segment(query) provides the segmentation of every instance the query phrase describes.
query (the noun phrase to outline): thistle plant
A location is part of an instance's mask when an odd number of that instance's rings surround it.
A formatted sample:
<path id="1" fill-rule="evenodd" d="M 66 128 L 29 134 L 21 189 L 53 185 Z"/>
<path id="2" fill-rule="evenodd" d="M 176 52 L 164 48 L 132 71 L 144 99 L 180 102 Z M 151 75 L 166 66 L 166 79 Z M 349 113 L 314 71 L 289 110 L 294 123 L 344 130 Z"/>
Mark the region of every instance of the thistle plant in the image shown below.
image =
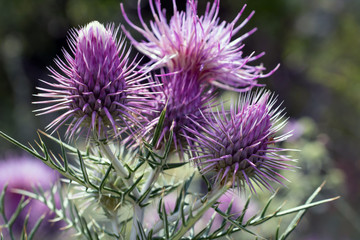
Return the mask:
<path id="1" fill-rule="evenodd" d="M 283 210 L 281 204 L 275 212 L 268 212 L 269 206 L 275 197 L 274 184 L 284 185 L 282 171 L 296 170 L 295 160 L 285 154 L 288 150 L 280 146 L 292 133 L 279 133 L 286 123 L 284 110 L 276 103 L 276 96 L 263 88 L 250 92 L 252 88 L 258 86 L 257 79 L 271 75 L 274 70 L 264 74 L 262 65 L 248 65 L 264 54 L 243 57 L 243 40 L 253 33 L 255 29 L 237 38 L 232 37 L 240 31 L 252 16 L 253 12 L 236 27 L 244 11 L 245 6 L 231 23 L 221 22 L 218 16 L 221 2 L 208 3 L 204 16 L 197 16 L 197 1 L 188 1 L 185 13 L 178 10 L 173 0 L 174 14 L 168 22 L 159 0 L 149 0 L 150 6 L 154 19 L 149 28 L 142 17 L 139 0 L 139 17 L 143 28 L 135 26 L 128 18 L 121 4 L 122 13 L 128 23 L 145 37 L 145 41 L 136 40 L 122 27 L 131 44 L 126 48 L 126 39 L 113 24 L 104 25 L 96 21 L 70 31 L 69 43 L 70 51 L 63 50 L 64 58 L 56 58 L 55 63 L 58 69 L 49 67 L 51 80 L 40 80 L 48 87 L 39 87 L 35 104 L 46 105 L 34 111 L 39 115 L 58 113 L 56 117 L 46 128 L 51 134 L 39 130 L 39 139 L 27 146 L 0 131 L 1 136 L 34 156 L 64 177 L 47 192 L 40 186 L 33 189 L 18 189 L 14 192 L 37 200 L 46 205 L 55 215 L 53 221 L 62 221 L 67 225 L 61 229 L 72 229 L 71 237 L 85 239 L 214 239 L 245 233 L 261 239 L 269 237 L 256 233 L 252 227 L 261 225 L 274 218 L 296 213 L 285 230 L 277 228 L 272 235 L 277 239 L 286 239 L 295 228 L 307 209 L 334 200 L 333 198 L 313 202 L 321 187 L 314 192 L 303 205 Z M 7 194 L 4 189 L 0 198 L 0 211 L 4 220 L 1 228 L 11 229 L 15 220 L 24 208 L 22 201 L 10 219 L 5 215 L 6 205 L 3 197 Z M 218 88 L 240 92 L 240 96 L 229 110 L 216 99 L 219 94 Z M 264 207 L 252 203 L 252 194 L 265 189 L 273 193 Z M 144 64 L 137 56 L 131 60 L 131 45 L 150 58 L 150 62 Z M 32 239 L 36 234 L 36 226 L 29 234 L 23 233 L 22 239 Z M 52 136 L 62 127 L 65 131 L 65 136 Z M 56 144 L 59 149 L 49 149 L 48 140 Z M 225 196 L 235 195 L 230 202 Z M 254 212 L 252 205 L 259 210 Z"/>

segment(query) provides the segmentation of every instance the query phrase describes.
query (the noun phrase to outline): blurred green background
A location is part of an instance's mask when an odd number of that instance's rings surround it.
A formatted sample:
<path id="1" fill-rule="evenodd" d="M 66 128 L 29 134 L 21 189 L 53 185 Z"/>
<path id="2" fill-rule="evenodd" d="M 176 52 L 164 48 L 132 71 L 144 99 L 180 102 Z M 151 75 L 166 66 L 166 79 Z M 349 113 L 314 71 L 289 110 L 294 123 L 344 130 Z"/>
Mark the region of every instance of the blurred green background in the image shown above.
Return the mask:
<path id="1" fill-rule="evenodd" d="M 254 10 L 257 12 L 241 33 L 258 26 L 258 31 L 246 40 L 245 53 L 266 51 L 266 55 L 259 60 L 270 70 L 280 63 L 281 67 L 275 74 L 262 82 L 279 95 L 279 100 L 283 101 L 292 126 L 295 126 L 297 135 L 288 143 L 290 147 L 302 150 L 297 156 L 300 169 L 294 174 L 288 176 L 292 182 L 288 184 L 288 193 L 283 196 L 283 200 L 300 202 L 324 180 L 328 181 L 322 197 L 341 195 L 341 199 L 332 204 L 310 210 L 291 239 L 360 239 L 360 76 L 360 0 L 254 0 L 244 1 L 222 0 L 220 7 L 220 18 L 231 22 L 244 4 L 248 4 L 245 15 Z M 66 34 L 69 29 L 96 20 L 106 23 L 124 24 L 129 29 L 121 14 L 118 0 L 45 0 L 0 0 L 0 130 L 23 142 L 30 142 L 36 137 L 36 129 L 43 129 L 53 116 L 35 117 L 32 111 L 37 108 L 31 104 L 40 79 L 49 80 L 47 66 L 54 66 L 53 58 L 62 55 L 62 48 L 67 47 Z M 129 17 L 136 23 L 136 1 L 123 1 Z M 2 140 L 0 144 L 0 156 L 16 151 L 13 146 Z M 151 19 L 146 0 L 142 1 L 144 19 Z M 202 13 L 207 1 L 199 0 L 199 12 Z M 171 14 L 172 5 L 169 0 L 162 3 Z M 186 1 L 177 1 L 180 9 L 184 7 Z"/>

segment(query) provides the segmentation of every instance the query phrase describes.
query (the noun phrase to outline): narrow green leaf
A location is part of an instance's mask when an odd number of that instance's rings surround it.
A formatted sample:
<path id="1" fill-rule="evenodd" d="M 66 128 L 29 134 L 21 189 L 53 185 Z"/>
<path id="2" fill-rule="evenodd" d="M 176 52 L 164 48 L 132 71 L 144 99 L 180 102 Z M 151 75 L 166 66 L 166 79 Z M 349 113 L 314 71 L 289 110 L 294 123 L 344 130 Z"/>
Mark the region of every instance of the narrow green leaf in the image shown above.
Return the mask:
<path id="1" fill-rule="evenodd" d="M 105 185 L 105 182 L 108 177 L 110 173 L 112 168 L 112 164 L 111 163 L 107 170 L 103 178 L 102 179 L 102 180 L 99 187 L 99 188 L 100 193 L 103 189 Z"/>
<path id="2" fill-rule="evenodd" d="M 181 209 L 180 207 L 181 213 L 181 218 L 183 226 L 187 227 L 186 226 L 187 224 L 186 217 L 184 211 L 185 205 L 185 201 L 183 201 L 185 200 L 181 201 Z"/>
<path id="3" fill-rule="evenodd" d="M 167 170 L 181 167 L 189 163 L 187 162 L 183 161 L 185 162 L 173 163 L 167 163 L 162 166 L 162 171 L 163 171 Z"/>
<path id="4" fill-rule="evenodd" d="M 37 230 L 39 229 L 40 225 L 44 219 L 45 217 L 44 213 L 36 222 L 30 233 L 28 237 L 28 240 L 32 240 Z"/>
<path id="5" fill-rule="evenodd" d="M 243 226 L 239 223 L 234 221 L 234 220 L 231 219 L 229 215 L 223 212 L 217 207 L 213 209 L 227 221 L 233 225 L 252 235 L 263 239 L 266 239 L 249 230 L 244 226 Z"/>
<path id="6" fill-rule="evenodd" d="M 81 218 L 79 218 L 81 222 L 84 227 L 85 231 L 86 232 L 88 237 L 90 237 L 87 239 L 93 240 L 93 235 L 88 226 L 86 219 L 82 216 L 79 217 Z"/>
<path id="7" fill-rule="evenodd" d="M 246 224 L 247 225 L 253 225 L 253 226 L 261 224 L 273 218 L 277 217 L 277 215 L 281 210 L 284 205 L 285 205 L 285 202 L 277 208 L 273 213 L 263 217 L 257 216 L 256 215 L 249 219 L 248 220 Z"/>
<path id="8" fill-rule="evenodd" d="M 153 230 L 150 230 L 147 237 L 147 240 L 152 240 L 153 238 L 152 234 L 153 236 Z"/>
<path id="9" fill-rule="evenodd" d="M 59 139 L 52 136 L 40 130 L 37 131 L 51 140 L 55 142 L 64 148 L 68 150 L 73 153 L 77 153 L 79 150 L 76 148 L 70 145 L 65 143 L 59 138 Z M 88 158 L 95 161 L 102 161 L 102 158 L 100 157 L 94 156 L 89 154 L 88 149 L 87 152 L 80 151 L 81 155 L 83 156 L 87 156 L 87 158 Z"/>
<path id="10" fill-rule="evenodd" d="M 339 195 L 338 197 L 330 198 L 322 200 L 308 204 L 306 204 L 290 209 L 279 212 L 276 215 L 276 217 L 278 217 L 286 215 L 293 213 L 298 212 L 302 210 L 306 209 L 306 210 L 312 207 L 313 207 L 329 202 L 331 202 L 340 198 Z"/>
<path id="11" fill-rule="evenodd" d="M 280 229 L 280 223 L 279 223 L 276 231 L 275 238 L 277 240 L 279 239 Z"/>
<path id="12" fill-rule="evenodd" d="M 16 219 L 19 215 L 20 213 L 30 201 L 28 198 L 26 201 L 23 195 L 22 198 L 21 198 L 17 207 L 15 211 L 7 223 L 7 225 L 11 228 L 14 223 Z"/>
<path id="13" fill-rule="evenodd" d="M 21 238 L 22 240 L 26 240 L 28 239 L 27 232 L 27 227 L 30 213 L 28 212 L 25 217 L 21 234 Z"/>
<path id="14" fill-rule="evenodd" d="M 184 194 L 186 194 L 182 192 L 184 191 L 180 191 L 179 195 L 176 200 L 175 205 L 174 212 L 178 212 L 180 210 L 178 209 L 183 209 L 184 206 L 181 204 L 186 202 L 185 201 L 183 197 Z"/>
<path id="15" fill-rule="evenodd" d="M 144 201 L 152 189 L 150 188 L 148 188 L 145 192 L 145 193 L 141 195 L 137 202 L 138 202 L 140 206 L 144 207 L 145 206 L 149 204 L 144 205 L 143 206 L 142 201 Z"/>
<path id="16" fill-rule="evenodd" d="M 94 234 L 95 240 L 100 240 L 100 239 L 97 233 L 95 231 Z M 117 238 L 118 238 L 118 237 L 117 236 Z"/>
<path id="17" fill-rule="evenodd" d="M 124 194 L 125 195 L 129 194 L 130 197 L 130 193 L 136 188 L 137 184 L 141 181 L 144 176 L 145 175 L 141 175 L 134 183 L 131 187 L 130 185 L 130 188 L 125 191 Z"/>
<path id="18" fill-rule="evenodd" d="M 162 209 L 163 201 L 163 197 L 161 197 L 157 208 L 157 212 L 160 219 L 162 220 L 162 216 L 163 218 L 162 213 Z"/>
<path id="19" fill-rule="evenodd" d="M 168 156 L 169 153 L 173 143 L 172 138 L 173 140 L 173 132 L 172 129 L 169 133 L 169 137 L 166 141 L 164 155 L 160 158 L 163 160 L 162 163 L 167 160 Z"/>
<path id="20" fill-rule="evenodd" d="M 189 209 L 189 212 L 187 220 L 185 226 L 184 222 L 180 229 L 179 229 L 171 239 L 174 240 L 179 240 L 203 215 L 218 199 L 221 196 L 229 189 L 231 185 L 227 184 L 228 185 L 224 186 L 216 191 L 213 192 L 213 195 L 207 196 L 206 200 L 203 201 L 202 206 L 198 209 L 194 215 L 193 214 L 192 208 Z"/>
<path id="21" fill-rule="evenodd" d="M 14 189 L 13 192 L 19 194 L 30 197 L 31 198 L 36 199 L 41 201 L 40 197 L 34 193 L 26 190 L 18 189 Z"/>
<path id="22" fill-rule="evenodd" d="M 207 176 L 205 176 L 202 174 L 201 173 L 200 167 L 198 166 L 197 165 L 198 171 L 200 174 L 205 183 L 206 183 L 207 187 L 207 191 L 210 192 L 212 188 L 212 186 L 206 177 Z"/>
<path id="23" fill-rule="evenodd" d="M 281 214 L 285 215 L 289 213 L 290 212 L 298 212 L 289 225 L 285 231 L 280 237 L 281 240 L 283 240 L 287 238 L 290 234 L 296 227 L 304 215 L 307 209 L 311 207 L 338 199 L 340 197 L 330 198 L 332 199 L 327 199 L 313 203 L 311 203 L 321 190 L 325 183 L 324 181 L 313 193 L 307 200 L 304 205 L 285 211 L 279 213 L 279 215 Z"/>
<path id="24" fill-rule="evenodd" d="M 164 201 L 162 201 L 162 219 L 164 223 L 165 236 L 167 240 L 168 239 L 169 239 L 170 236 L 169 231 L 169 225 L 167 217 L 167 214 Z"/>
<path id="25" fill-rule="evenodd" d="M 7 222 L 7 218 L 5 214 L 5 202 L 4 200 L 6 191 L 7 191 L 8 186 L 6 183 L 5 185 L 1 192 L 0 199 L 0 208 L 1 214 L 5 222 Z"/>
<path id="26" fill-rule="evenodd" d="M 188 189 L 195 175 L 195 173 L 194 173 L 185 181 L 184 185 L 183 190 L 185 194 L 186 195 L 187 195 Z"/>
<path id="27" fill-rule="evenodd" d="M 139 238 L 141 240 L 143 240 L 147 238 L 146 234 L 142 225 L 141 222 L 137 221 L 137 224 L 139 229 L 140 235 L 136 237 Z"/>
<path id="28" fill-rule="evenodd" d="M 215 218 L 217 214 L 214 212 L 212 215 L 212 216 L 209 223 L 208 224 L 207 229 L 206 227 L 206 232 L 205 234 L 206 236 L 209 235 L 210 232 L 214 222 Z"/>
<path id="29" fill-rule="evenodd" d="M 64 198 L 62 189 L 60 188 L 59 192 L 58 190 L 58 195 L 60 200 L 60 204 L 62 215 L 65 217 L 67 214 L 66 206 L 68 205 L 68 199 L 66 198 Z"/>
<path id="30" fill-rule="evenodd" d="M 82 218 L 76 206 L 74 205 L 73 204 L 73 209 L 75 214 L 74 216 L 74 220 L 80 224 L 77 224 L 81 227 L 80 228 L 81 233 L 86 234 L 83 223 Z"/>
<path id="31" fill-rule="evenodd" d="M 153 137 L 151 144 L 153 146 L 155 146 L 159 139 L 162 131 L 163 130 L 163 126 L 166 114 L 166 105 L 159 116 L 159 120 L 156 127 L 154 132 Z"/>
<path id="32" fill-rule="evenodd" d="M 152 198 L 160 196 L 163 192 L 166 195 L 177 189 L 182 184 L 183 184 L 182 182 L 178 182 L 178 183 L 171 185 L 167 185 L 157 188 L 156 188 L 152 190 L 149 197 Z"/>
<path id="33" fill-rule="evenodd" d="M 32 155 L 40 159 L 44 160 L 43 156 L 42 156 L 37 152 L 26 146 L 22 144 L 16 140 L 5 134 L 4 132 L 0 131 L 0 136 L 3 137 L 3 138 L 17 146 L 26 151 Z"/>
<path id="34" fill-rule="evenodd" d="M 53 165 L 58 169 L 62 171 L 63 171 L 63 166 L 62 164 L 58 159 L 53 153 L 54 152 L 50 151 L 50 155 L 51 155 L 49 160 L 52 161 Z"/>
<path id="35" fill-rule="evenodd" d="M 78 157 L 78 159 L 80 163 L 81 172 L 82 172 L 85 183 L 89 184 L 90 185 L 91 185 L 87 172 L 86 166 L 79 150 L 77 151 Z"/>
<path id="36" fill-rule="evenodd" d="M 238 220 L 240 223 L 241 224 L 242 224 L 247 210 L 251 199 L 251 195 L 250 194 L 245 204 L 241 214 Z"/>
<path id="37" fill-rule="evenodd" d="M 62 154 L 62 159 L 64 163 L 64 171 L 67 172 L 68 172 L 69 166 L 67 156 L 64 145 L 61 141 L 60 145 Z"/>
<path id="38" fill-rule="evenodd" d="M 53 204 L 53 208 L 51 209 L 54 213 L 57 209 L 56 206 L 56 199 L 55 194 L 57 193 L 57 189 L 56 185 L 52 188 L 51 189 L 50 193 L 51 195 L 51 200 Z"/>
<path id="39" fill-rule="evenodd" d="M 261 219 L 262 218 L 265 216 L 267 210 L 270 205 L 270 204 L 276 195 L 278 191 L 277 189 L 268 200 L 260 215 Z"/>
<path id="40" fill-rule="evenodd" d="M 200 238 L 203 235 L 208 236 L 210 232 L 212 226 L 215 218 L 217 214 L 214 212 L 211 217 L 208 224 L 203 229 L 197 233 L 198 234 L 193 237 L 196 239 Z M 214 231 L 216 231 L 220 230 L 218 229 L 216 230 Z"/>

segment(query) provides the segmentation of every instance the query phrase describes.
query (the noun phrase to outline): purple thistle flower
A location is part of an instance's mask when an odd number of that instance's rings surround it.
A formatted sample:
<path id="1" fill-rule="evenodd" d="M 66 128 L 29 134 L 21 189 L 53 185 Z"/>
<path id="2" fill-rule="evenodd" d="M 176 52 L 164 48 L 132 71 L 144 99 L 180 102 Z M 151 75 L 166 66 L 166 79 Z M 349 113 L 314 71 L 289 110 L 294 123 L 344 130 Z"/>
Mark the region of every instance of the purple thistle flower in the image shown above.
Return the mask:
<path id="1" fill-rule="evenodd" d="M 145 129 L 144 135 L 151 133 L 159 120 L 161 111 L 166 108 L 165 118 L 162 131 L 159 139 L 156 145 L 157 148 L 160 148 L 165 136 L 172 130 L 173 132 L 173 146 L 175 150 L 179 150 L 179 156 L 182 158 L 184 150 L 183 145 L 192 143 L 186 137 L 190 133 L 184 128 L 187 127 L 193 129 L 198 128 L 193 122 L 199 120 L 198 124 L 202 124 L 201 112 L 207 112 L 213 101 L 215 96 L 213 90 L 200 85 L 197 81 L 197 77 L 188 72 L 184 72 L 167 74 L 163 72 L 160 76 L 162 84 L 152 90 L 160 93 L 153 101 L 153 108 L 157 109 L 156 114 L 149 115 L 149 123 Z"/>
<path id="2" fill-rule="evenodd" d="M 220 0 L 215 0 L 213 4 L 208 3 L 204 15 L 199 17 L 197 11 L 197 1 L 191 0 L 187 1 L 186 12 L 178 12 L 175 0 L 173 0 L 173 10 L 174 14 L 168 23 L 165 14 L 165 10 L 162 10 L 160 0 L 155 0 L 155 6 L 153 0 L 149 0 L 151 11 L 155 20 L 150 22 L 150 29 L 142 18 L 140 6 L 140 1 L 138 1 L 138 15 L 141 22 L 142 28 L 137 26 L 130 21 L 125 12 L 122 3 L 121 8 L 125 19 L 129 25 L 145 37 L 145 41 L 137 41 L 123 28 L 125 33 L 137 49 L 151 59 L 150 63 L 157 67 L 164 67 L 168 68 L 169 72 L 184 71 L 189 71 L 198 76 L 198 81 L 202 83 L 209 83 L 213 85 L 227 90 L 244 91 L 250 90 L 253 86 L 262 86 L 257 83 L 257 79 L 267 77 L 273 73 L 278 67 L 266 74 L 261 73 L 266 69 L 261 65 L 255 67 L 248 64 L 258 59 L 265 54 L 263 53 L 256 55 L 243 56 L 242 48 L 244 47 L 243 40 L 256 31 L 256 28 L 232 40 L 233 36 L 238 33 L 243 28 L 253 15 L 254 11 L 237 26 L 235 26 L 243 13 L 246 4 L 232 22 L 228 23 L 224 21 L 220 22 L 218 17 Z"/>
<path id="3" fill-rule="evenodd" d="M 292 134 L 288 133 L 276 137 L 277 132 L 287 123 L 282 120 L 282 110 L 279 111 L 279 107 L 272 109 L 276 101 L 274 97 L 270 96 L 270 92 L 260 91 L 255 94 L 245 94 L 239 100 L 237 109 L 233 105 L 229 111 L 225 111 L 223 107 L 221 111 L 213 112 L 211 118 L 203 116 L 208 125 L 196 125 L 201 131 L 198 130 L 186 129 L 196 137 L 188 137 L 197 144 L 195 149 L 189 149 L 192 155 L 191 159 L 200 167 L 202 174 L 210 173 L 215 173 L 215 183 L 224 184 L 231 180 L 233 187 L 236 185 L 240 188 L 247 184 L 251 191 L 255 191 L 254 183 L 261 188 L 261 184 L 270 190 L 273 190 L 268 181 L 274 181 L 282 184 L 281 179 L 287 179 L 275 171 L 282 169 L 288 169 L 293 166 L 286 162 L 294 161 L 281 153 L 287 149 L 276 148 L 273 144 L 283 141 Z"/>
<path id="4" fill-rule="evenodd" d="M 36 110 L 41 115 L 59 111 L 66 111 L 47 126 L 47 130 L 51 129 L 55 131 L 62 125 L 72 119 L 66 131 L 66 136 L 72 138 L 76 133 L 80 133 L 83 129 L 87 130 L 87 139 L 91 131 L 101 136 L 107 136 L 109 131 L 113 131 L 116 136 L 131 126 L 139 123 L 138 110 L 146 106 L 147 93 L 144 89 L 152 83 L 139 83 L 149 78 L 146 74 L 135 71 L 138 65 L 135 61 L 129 62 L 130 49 L 126 50 L 125 40 L 116 41 L 117 29 L 112 25 L 105 26 L 95 21 L 79 29 L 72 30 L 69 42 L 71 53 L 63 50 L 65 61 L 58 58 L 55 62 L 61 72 L 49 68 L 52 77 L 57 83 L 43 82 L 52 88 L 38 88 L 42 93 L 35 95 L 49 100 L 35 102 L 35 104 L 50 104 L 50 106 Z"/>

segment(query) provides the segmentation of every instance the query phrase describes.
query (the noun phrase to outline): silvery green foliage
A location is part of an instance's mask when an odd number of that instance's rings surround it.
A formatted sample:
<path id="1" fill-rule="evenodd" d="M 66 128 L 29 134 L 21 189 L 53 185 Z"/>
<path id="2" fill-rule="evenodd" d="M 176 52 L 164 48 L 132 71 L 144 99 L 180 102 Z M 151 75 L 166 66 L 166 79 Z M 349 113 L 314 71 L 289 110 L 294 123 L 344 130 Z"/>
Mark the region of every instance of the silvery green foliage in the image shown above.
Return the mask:
<path id="1" fill-rule="evenodd" d="M 180 170 L 188 162 L 177 162 L 169 163 L 165 162 L 169 154 L 171 139 L 167 139 L 164 152 L 160 154 L 152 149 L 159 136 L 165 115 L 164 111 L 151 142 L 146 144 L 145 148 L 136 153 L 128 153 L 123 149 L 114 152 L 114 157 L 124 165 L 128 172 L 127 178 L 122 178 L 117 175 L 112 163 L 95 148 L 100 148 L 101 142 L 91 150 L 81 151 L 47 134 L 40 132 L 36 147 L 27 147 L 1 132 L 2 137 L 42 160 L 45 164 L 58 171 L 67 179 L 53 187 L 49 193 L 44 193 L 40 187 L 32 192 L 18 191 L 26 196 L 39 200 L 48 206 L 56 215 L 55 221 L 63 220 L 68 224 L 62 230 L 73 229 L 73 235 L 83 239 L 216 239 L 242 231 L 255 238 L 264 239 L 257 234 L 252 227 L 261 225 L 272 219 L 295 213 L 294 218 L 284 232 L 279 232 L 280 227 L 274 230 L 274 239 L 286 239 L 295 228 L 307 209 L 334 200 L 335 198 L 312 202 L 321 189 L 321 186 L 314 192 L 303 205 L 284 210 L 280 204 L 276 211 L 268 212 L 268 209 L 274 198 L 276 193 L 271 196 L 265 206 L 256 213 L 244 220 L 244 217 L 252 200 L 250 194 L 239 217 L 235 218 L 230 212 L 231 206 L 225 211 L 219 210 L 217 200 L 230 188 L 231 184 L 220 187 L 208 185 L 208 193 L 200 194 L 191 190 L 191 186 L 195 184 L 194 173 L 180 182 L 168 181 L 168 185 L 155 180 L 162 174 L 166 175 L 168 171 Z M 214 230 L 212 228 L 214 218 L 208 219 L 208 224 L 202 229 L 195 230 L 194 225 L 209 208 L 213 208 L 217 213 L 223 217 L 223 223 Z M 150 227 L 144 227 L 144 208 L 154 201 L 160 201 L 158 210 L 159 220 Z M 178 192 L 174 210 L 169 212 L 161 201 L 172 192 Z M 42 135 L 58 144 L 60 148 L 60 154 L 57 155 L 47 147 Z M 17 211 L 10 220 L 5 220 L 3 227 L 11 227 L 11 219 L 16 218 Z M 56 195 L 60 196 L 60 206 L 56 208 Z M 19 212 L 26 203 L 22 202 L 19 205 Z M 4 209 L 2 201 L 0 210 Z"/>

